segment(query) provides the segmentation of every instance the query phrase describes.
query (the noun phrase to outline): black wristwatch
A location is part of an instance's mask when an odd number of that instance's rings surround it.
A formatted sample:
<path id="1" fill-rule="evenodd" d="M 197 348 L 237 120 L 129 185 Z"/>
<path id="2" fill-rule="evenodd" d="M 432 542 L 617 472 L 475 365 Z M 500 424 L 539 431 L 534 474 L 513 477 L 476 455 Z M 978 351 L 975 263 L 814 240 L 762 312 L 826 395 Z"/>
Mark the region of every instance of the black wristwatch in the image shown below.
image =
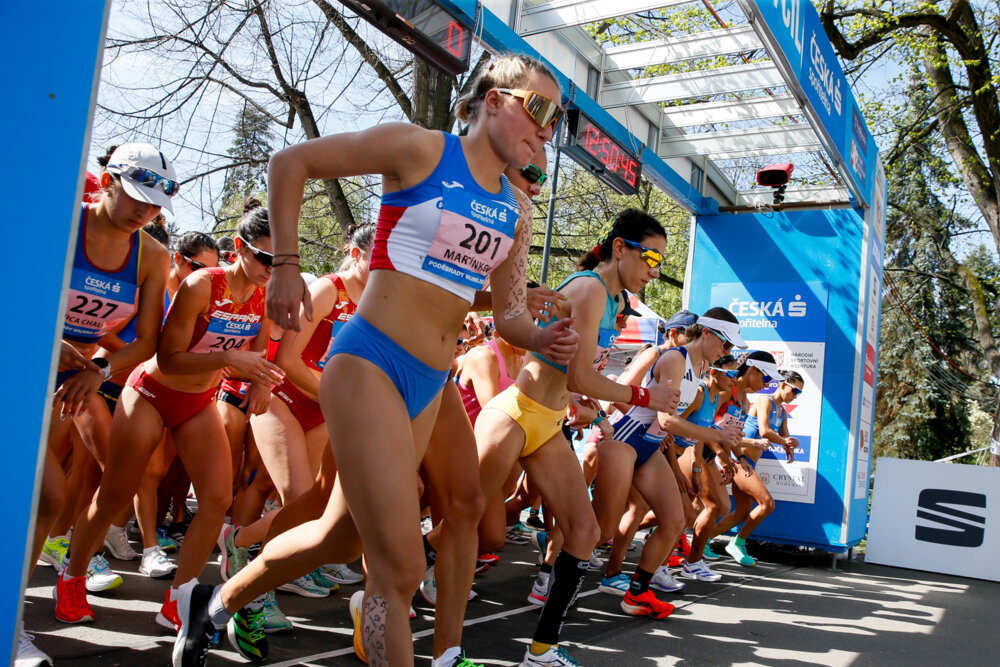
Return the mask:
<path id="1" fill-rule="evenodd" d="M 93 363 L 98 366 L 103 376 L 105 381 L 109 380 L 112 374 L 110 367 L 110 363 L 107 358 L 99 357 L 92 359 Z"/>
<path id="2" fill-rule="evenodd" d="M 597 416 L 592 422 L 592 426 L 596 426 L 598 425 L 607 418 L 607 413 L 602 409 L 598 411 Z"/>

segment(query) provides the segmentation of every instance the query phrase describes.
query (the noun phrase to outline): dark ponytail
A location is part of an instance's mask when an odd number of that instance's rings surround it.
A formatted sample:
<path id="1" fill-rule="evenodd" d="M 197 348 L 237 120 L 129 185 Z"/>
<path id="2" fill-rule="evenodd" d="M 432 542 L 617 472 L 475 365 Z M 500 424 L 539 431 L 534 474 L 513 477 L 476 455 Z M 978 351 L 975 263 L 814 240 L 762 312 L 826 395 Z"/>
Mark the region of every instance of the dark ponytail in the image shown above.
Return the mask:
<path id="1" fill-rule="evenodd" d="M 259 239 L 270 236 L 268 209 L 257 199 L 253 197 L 247 197 L 244 203 L 244 212 L 237 229 L 238 236 L 248 243 L 253 244 Z"/>
<path id="2" fill-rule="evenodd" d="M 638 243 L 650 236 L 667 236 L 665 229 L 655 218 L 644 212 L 634 208 L 629 208 L 620 212 L 608 226 L 600 243 L 579 259 L 577 268 L 581 270 L 591 270 L 595 268 L 602 262 L 612 258 L 612 245 L 615 238 L 621 238 Z"/>

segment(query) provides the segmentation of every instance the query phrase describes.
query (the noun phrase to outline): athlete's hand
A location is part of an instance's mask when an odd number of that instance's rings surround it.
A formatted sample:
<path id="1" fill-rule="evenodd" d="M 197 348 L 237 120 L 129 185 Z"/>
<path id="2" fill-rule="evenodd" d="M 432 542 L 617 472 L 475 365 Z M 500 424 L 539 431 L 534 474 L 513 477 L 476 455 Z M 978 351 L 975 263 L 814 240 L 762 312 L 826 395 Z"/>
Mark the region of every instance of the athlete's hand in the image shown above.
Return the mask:
<path id="1" fill-rule="evenodd" d="M 736 471 L 736 466 L 730 461 L 731 468 L 724 466 L 720 468 L 720 480 L 722 485 L 724 486 L 730 483 Z"/>
<path id="2" fill-rule="evenodd" d="M 59 406 L 60 420 L 71 419 L 82 414 L 87 400 L 94 394 L 104 381 L 103 374 L 98 371 L 82 370 L 69 377 L 57 390 L 55 396 L 55 405 Z"/>
<path id="3" fill-rule="evenodd" d="M 788 462 L 794 462 L 795 458 L 795 451 L 799 444 L 798 438 L 792 437 L 788 437 L 785 441 L 789 444 L 783 445 L 786 455 Z"/>
<path id="4" fill-rule="evenodd" d="M 691 483 L 684 474 L 675 473 L 675 477 L 680 491 L 684 494 L 693 499 L 698 495 L 693 491 Z"/>
<path id="5" fill-rule="evenodd" d="M 267 287 L 266 304 L 266 313 L 275 325 L 283 329 L 289 329 L 300 332 L 299 313 L 300 305 L 304 312 L 305 317 L 311 321 L 313 316 L 311 298 L 308 288 L 296 265 L 286 264 L 273 270 Z M 286 267 L 295 267 L 294 271 Z"/>
<path id="6" fill-rule="evenodd" d="M 692 473 L 691 480 L 691 487 L 690 494 L 693 499 L 700 496 L 702 488 L 701 473 Z M 702 467 L 704 467 L 704 462 L 702 462 Z"/>
<path id="7" fill-rule="evenodd" d="M 738 462 L 744 472 L 744 477 L 750 477 L 753 473 L 753 468 L 749 462 L 746 458 L 739 458 Z"/>
<path id="8" fill-rule="evenodd" d="M 531 316 L 535 319 L 548 322 L 554 318 L 558 319 L 568 317 L 570 313 L 569 302 L 567 298 L 559 292 L 543 286 L 536 288 L 527 288 L 527 307 Z"/>
<path id="9" fill-rule="evenodd" d="M 573 401 L 567 408 L 568 427 L 575 429 L 583 429 L 589 426 L 597 416 L 597 410 L 581 401 L 579 402 Z"/>
<path id="10" fill-rule="evenodd" d="M 244 399 L 239 406 L 242 409 L 246 408 L 246 420 L 249 420 L 251 416 L 265 413 L 269 409 L 270 397 L 270 385 L 263 384 L 255 382 L 251 382 Z"/>
<path id="11" fill-rule="evenodd" d="M 646 389 L 650 392 L 649 407 L 657 411 L 671 414 L 675 414 L 680 401 L 680 391 L 671 386 L 671 381 L 667 380 L 664 384 L 656 384 Z"/>
<path id="12" fill-rule="evenodd" d="M 602 439 L 612 439 L 614 435 L 614 429 L 610 424 L 608 419 L 604 419 L 598 424 L 598 428 L 599 428 L 602 434 Z"/>
<path id="13" fill-rule="evenodd" d="M 227 366 L 234 368 L 239 376 L 248 382 L 260 384 L 270 387 L 281 383 L 284 379 L 284 370 L 264 358 L 264 350 L 259 352 L 239 350 L 232 350 L 222 353 L 227 355 Z"/>
<path id="14" fill-rule="evenodd" d="M 100 373 L 100 369 L 92 360 L 87 358 L 83 355 L 74 347 L 66 341 L 61 341 L 61 346 L 60 357 L 58 367 L 58 371 L 75 370 L 88 370 Z"/>
<path id="15" fill-rule="evenodd" d="M 735 474 L 737 469 L 735 463 L 728 457 L 724 458 L 716 456 L 722 467 L 723 476 L 730 481 Z M 728 481 L 723 482 L 728 484 Z"/>
<path id="16" fill-rule="evenodd" d="M 469 337 L 465 340 L 466 348 L 471 347 L 478 344 L 484 340 L 485 336 L 485 326 L 481 317 L 475 311 L 471 311 L 465 316 L 464 325 L 469 333 Z"/>
<path id="17" fill-rule="evenodd" d="M 729 423 L 721 429 L 715 441 L 727 446 L 731 448 L 737 446 L 741 443 L 743 434 L 738 424 L 733 423 Z"/>
<path id="18" fill-rule="evenodd" d="M 579 335 L 571 327 L 574 321 L 573 317 L 557 321 L 545 329 L 537 328 L 535 336 L 536 343 L 532 349 L 556 364 L 563 366 L 568 365 L 576 353 L 579 345 Z"/>

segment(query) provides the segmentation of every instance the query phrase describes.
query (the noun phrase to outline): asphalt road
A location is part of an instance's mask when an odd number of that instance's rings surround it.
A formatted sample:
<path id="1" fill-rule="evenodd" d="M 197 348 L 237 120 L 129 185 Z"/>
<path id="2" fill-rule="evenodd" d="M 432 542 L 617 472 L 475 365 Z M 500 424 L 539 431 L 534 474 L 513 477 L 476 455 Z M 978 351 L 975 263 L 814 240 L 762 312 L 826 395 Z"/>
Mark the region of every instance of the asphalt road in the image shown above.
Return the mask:
<path id="1" fill-rule="evenodd" d="M 845 561 L 832 570 L 830 559 L 757 545 L 758 567 L 742 568 L 726 558 L 712 567 L 725 576 L 719 583 L 690 582 L 683 593 L 670 596 L 678 611 L 663 621 L 625 616 L 617 609 L 620 599 L 597 591 L 599 573 L 589 573 L 582 594 L 565 627 L 562 637 L 571 654 L 584 665 L 696 665 L 799 664 L 854 665 L 995 664 L 995 605 L 1000 599 L 1000 584 Z M 167 665 L 173 640 L 154 621 L 169 580 L 152 580 L 137 573 L 138 562 L 109 561 L 124 578 L 125 585 L 107 594 L 88 597 L 98 617 L 95 624 L 71 626 L 57 622 L 52 614 L 53 569 L 40 566 L 26 591 L 25 626 L 59 666 Z M 537 618 L 537 609 L 525 604 L 535 571 L 535 553 L 530 546 L 506 547 L 500 564 L 475 580 L 479 599 L 468 607 L 464 646 L 469 658 L 486 665 L 519 665 Z M 279 605 L 296 625 L 291 633 L 270 635 L 270 665 L 361 665 L 352 652 L 347 600 L 356 587 L 343 587 L 328 598 L 316 600 L 279 592 Z M 433 610 L 417 595 L 413 603 L 419 616 L 412 622 L 418 664 L 430 664 Z M 244 662 L 231 650 L 213 651 L 209 664 Z M 218 568 L 206 567 L 202 582 L 219 582 Z M 626 572 L 634 567 L 637 552 L 630 552 Z"/>

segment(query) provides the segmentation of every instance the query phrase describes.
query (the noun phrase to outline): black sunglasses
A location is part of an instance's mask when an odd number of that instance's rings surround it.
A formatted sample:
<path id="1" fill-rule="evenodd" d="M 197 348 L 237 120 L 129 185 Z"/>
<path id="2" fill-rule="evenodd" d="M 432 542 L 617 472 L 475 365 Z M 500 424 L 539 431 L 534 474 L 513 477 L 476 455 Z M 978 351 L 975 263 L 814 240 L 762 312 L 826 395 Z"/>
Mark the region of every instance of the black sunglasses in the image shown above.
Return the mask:
<path id="1" fill-rule="evenodd" d="M 186 261 L 192 271 L 201 269 L 206 268 L 206 265 L 191 259 L 181 254 L 182 259 Z"/>
<path id="2" fill-rule="evenodd" d="M 544 184 L 547 179 L 547 174 L 544 173 L 541 168 L 533 164 L 529 164 L 520 170 L 521 176 L 526 179 L 530 183 L 537 183 L 540 185 Z"/>
<path id="3" fill-rule="evenodd" d="M 263 265 L 268 267 L 272 266 L 273 258 L 273 254 L 259 249 L 254 246 L 240 235 L 240 239 L 251 252 L 254 258 Z"/>
<path id="4" fill-rule="evenodd" d="M 791 387 L 794 398 L 800 395 L 803 391 L 803 389 L 797 388 L 793 386 Z"/>

